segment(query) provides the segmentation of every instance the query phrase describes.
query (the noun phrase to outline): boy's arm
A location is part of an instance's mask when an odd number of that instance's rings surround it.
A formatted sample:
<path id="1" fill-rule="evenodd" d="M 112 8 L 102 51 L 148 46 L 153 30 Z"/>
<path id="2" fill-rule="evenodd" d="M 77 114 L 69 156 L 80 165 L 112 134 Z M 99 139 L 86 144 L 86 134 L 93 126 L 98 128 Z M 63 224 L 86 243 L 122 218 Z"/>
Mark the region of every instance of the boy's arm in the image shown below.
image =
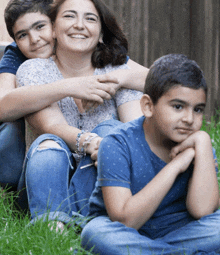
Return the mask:
<path id="1" fill-rule="evenodd" d="M 108 75 L 104 75 L 100 76 L 95 76 L 85 77 L 71 78 L 65 79 L 48 84 L 46 84 L 35 86 L 26 86 L 13 89 L 14 79 L 8 80 L 3 81 L 1 85 L 4 96 L 0 98 L 0 121 L 13 121 L 28 114 L 41 110 L 53 103 L 58 101 L 66 97 L 71 96 L 73 97 L 94 100 L 99 103 L 103 103 L 103 99 L 109 99 L 115 94 L 115 90 L 114 86 L 117 86 L 117 79 Z M 10 84 L 11 89 L 5 89 Z M 1 74 L 5 76 L 12 74 Z M 102 81 L 106 81 L 104 85 Z M 3 88 L 3 82 L 5 85 Z M 82 85 L 84 88 L 82 91 Z"/>
<path id="2" fill-rule="evenodd" d="M 188 186 L 188 191 L 186 203 L 188 211 L 194 218 L 198 219 L 204 216 L 212 213 L 218 208 L 219 204 L 219 190 L 214 161 L 213 156 L 211 140 L 209 136 L 206 132 L 202 131 L 198 131 L 190 136 L 175 149 L 175 154 L 176 153 L 190 147 L 194 147 L 195 151 L 194 168 L 192 176 Z"/>
<path id="3" fill-rule="evenodd" d="M 15 77 L 13 74 L 3 73 L 0 78 L 1 85 L 0 89 L 0 121 L 4 122 L 9 121 L 13 121 L 28 114 L 41 110 L 53 103 L 58 101 L 67 96 L 73 96 L 81 99 L 94 100 L 99 104 L 103 103 L 103 99 L 110 99 L 111 97 L 119 87 L 125 86 L 130 87 L 135 89 L 137 84 L 137 89 L 143 90 L 142 80 L 145 75 L 146 69 L 148 69 L 141 66 L 141 70 L 142 78 L 138 79 L 138 72 L 133 72 L 133 70 L 118 70 L 105 75 L 86 77 L 69 78 L 49 84 L 32 87 L 19 88 L 15 90 Z M 135 83 L 131 82 L 130 76 L 132 76 Z M 124 83 L 128 82 L 128 86 Z M 82 90 L 82 85 L 85 89 Z"/>
<path id="4" fill-rule="evenodd" d="M 109 216 L 112 221 L 118 221 L 126 225 L 126 226 L 138 229 L 146 223 L 150 219 L 157 209 L 162 201 L 169 191 L 173 185 L 178 175 L 186 170 L 190 164 L 195 154 L 194 150 L 191 148 L 186 150 L 181 153 L 161 170 L 143 189 L 133 196 L 129 188 L 110 186 L 103 186 L 102 188 L 103 196 L 106 208 Z M 102 162 L 99 157 L 99 163 L 101 166 Z M 125 167 L 129 168 L 129 164 Z M 118 154 L 117 157 L 121 157 Z"/>
<path id="5" fill-rule="evenodd" d="M 145 82 L 149 69 L 137 63 L 130 59 L 129 59 L 127 63 L 127 64 L 130 68 L 131 69 L 123 70 L 117 70 L 112 72 L 112 76 L 113 75 L 118 79 L 119 83 L 119 88 L 124 87 L 122 88 L 132 89 L 140 91 L 144 91 Z"/>

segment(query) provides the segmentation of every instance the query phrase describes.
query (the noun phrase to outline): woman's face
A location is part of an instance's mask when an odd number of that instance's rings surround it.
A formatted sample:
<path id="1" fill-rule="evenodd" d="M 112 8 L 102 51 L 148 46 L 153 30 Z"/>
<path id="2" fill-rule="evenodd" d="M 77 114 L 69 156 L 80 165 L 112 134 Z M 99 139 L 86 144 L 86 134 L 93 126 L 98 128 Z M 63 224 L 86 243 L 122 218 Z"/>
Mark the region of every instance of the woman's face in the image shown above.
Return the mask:
<path id="1" fill-rule="evenodd" d="M 101 38 L 101 23 L 99 15 L 92 1 L 88 0 L 66 0 L 60 7 L 54 25 L 54 36 L 57 40 L 57 49 L 62 49 L 62 50 L 80 53 L 92 54 L 98 43 Z"/>

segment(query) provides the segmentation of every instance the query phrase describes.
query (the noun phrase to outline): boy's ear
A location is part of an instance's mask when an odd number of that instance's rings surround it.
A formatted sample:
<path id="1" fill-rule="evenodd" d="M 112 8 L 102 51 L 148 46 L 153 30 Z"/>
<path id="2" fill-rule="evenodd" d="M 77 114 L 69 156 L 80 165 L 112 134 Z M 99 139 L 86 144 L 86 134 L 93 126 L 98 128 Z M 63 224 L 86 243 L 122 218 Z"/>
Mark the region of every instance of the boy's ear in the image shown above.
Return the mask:
<path id="1" fill-rule="evenodd" d="M 148 94 L 144 94 L 141 99 L 140 101 L 141 109 L 145 117 L 149 118 L 152 117 L 153 113 L 153 106 L 154 106 L 152 101 L 149 95 Z"/>

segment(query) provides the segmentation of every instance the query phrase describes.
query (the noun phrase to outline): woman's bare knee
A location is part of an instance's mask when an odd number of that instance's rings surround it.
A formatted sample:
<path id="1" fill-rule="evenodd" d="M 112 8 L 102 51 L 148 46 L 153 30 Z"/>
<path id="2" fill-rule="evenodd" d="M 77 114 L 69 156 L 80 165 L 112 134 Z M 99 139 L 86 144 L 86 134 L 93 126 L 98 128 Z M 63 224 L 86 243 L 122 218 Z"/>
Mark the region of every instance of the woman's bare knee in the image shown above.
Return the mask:
<path id="1" fill-rule="evenodd" d="M 56 142 L 52 140 L 47 140 L 43 141 L 43 142 L 39 144 L 38 149 L 43 150 L 41 149 L 56 148 L 61 148 L 61 146 Z"/>

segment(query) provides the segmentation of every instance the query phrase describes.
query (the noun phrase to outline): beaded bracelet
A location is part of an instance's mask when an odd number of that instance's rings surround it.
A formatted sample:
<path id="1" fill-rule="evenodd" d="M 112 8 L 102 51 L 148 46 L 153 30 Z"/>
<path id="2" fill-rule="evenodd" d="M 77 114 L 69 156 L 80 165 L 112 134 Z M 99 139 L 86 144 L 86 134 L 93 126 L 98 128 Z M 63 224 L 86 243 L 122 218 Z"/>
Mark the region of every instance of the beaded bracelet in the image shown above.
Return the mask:
<path id="1" fill-rule="evenodd" d="M 78 133 L 76 140 L 76 152 L 79 156 L 83 156 L 85 154 L 83 146 L 82 147 L 80 151 L 80 143 L 81 135 L 87 132 L 83 130 L 80 130 L 82 131 Z"/>

